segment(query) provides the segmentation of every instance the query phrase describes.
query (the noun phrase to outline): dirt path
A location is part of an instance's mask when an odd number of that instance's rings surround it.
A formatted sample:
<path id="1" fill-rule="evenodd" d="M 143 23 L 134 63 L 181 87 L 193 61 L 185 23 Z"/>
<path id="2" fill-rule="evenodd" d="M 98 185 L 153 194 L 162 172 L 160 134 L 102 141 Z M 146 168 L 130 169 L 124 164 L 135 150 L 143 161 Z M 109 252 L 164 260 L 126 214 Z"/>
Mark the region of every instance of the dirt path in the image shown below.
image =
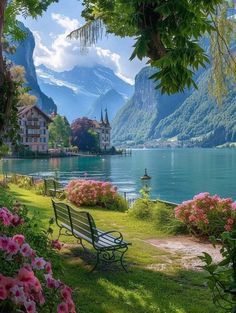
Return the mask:
<path id="1" fill-rule="evenodd" d="M 149 266 L 149 268 L 159 270 L 163 270 L 175 263 L 175 265 L 179 266 L 183 268 L 188 269 L 201 270 L 200 266 L 204 264 L 201 261 L 198 257 L 204 252 L 206 252 L 211 255 L 214 261 L 217 262 L 221 260 L 220 247 L 214 248 L 212 244 L 200 241 L 195 238 L 187 236 L 176 236 L 163 239 L 152 239 L 145 241 L 155 247 L 163 250 L 169 253 L 166 256 L 160 264 L 154 264 Z"/>

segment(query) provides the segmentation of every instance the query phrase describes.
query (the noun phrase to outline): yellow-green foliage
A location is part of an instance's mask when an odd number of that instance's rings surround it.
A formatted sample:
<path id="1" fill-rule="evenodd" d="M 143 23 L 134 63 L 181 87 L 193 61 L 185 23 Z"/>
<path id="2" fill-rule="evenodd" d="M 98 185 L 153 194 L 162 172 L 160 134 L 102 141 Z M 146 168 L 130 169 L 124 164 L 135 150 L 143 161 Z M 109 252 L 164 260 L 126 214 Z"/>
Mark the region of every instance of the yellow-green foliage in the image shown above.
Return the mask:
<path id="1" fill-rule="evenodd" d="M 36 180 L 34 187 L 36 194 L 40 195 L 44 195 L 44 191 L 45 187 L 44 189 L 44 184 L 43 180 L 38 180 L 37 182 Z"/>
<path id="2" fill-rule="evenodd" d="M 233 78 L 235 84 L 236 74 L 236 59 L 234 54 L 230 51 L 231 47 L 232 40 L 234 40 L 235 28 L 236 24 L 235 22 L 235 18 L 229 18 L 228 13 L 229 6 L 229 2 L 225 1 L 216 10 L 216 14 L 212 17 L 213 25 L 216 31 L 211 33 L 211 44 L 212 66 L 212 72 L 210 84 L 210 91 L 216 98 L 218 103 L 222 104 L 223 97 L 227 95 L 227 94 L 231 88 L 229 85 L 228 80 Z"/>
<path id="3" fill-rule="evenodd" d="M 33 178 L 29 176 L 21 175 L 14 174 L 14 176 L 13 174 L 10 180 L 12 183 L 16 184 L 20 187 L 23 188 L 28 189 L 28 190 L 33 188 L 34 183 L 33 182 Z"/>

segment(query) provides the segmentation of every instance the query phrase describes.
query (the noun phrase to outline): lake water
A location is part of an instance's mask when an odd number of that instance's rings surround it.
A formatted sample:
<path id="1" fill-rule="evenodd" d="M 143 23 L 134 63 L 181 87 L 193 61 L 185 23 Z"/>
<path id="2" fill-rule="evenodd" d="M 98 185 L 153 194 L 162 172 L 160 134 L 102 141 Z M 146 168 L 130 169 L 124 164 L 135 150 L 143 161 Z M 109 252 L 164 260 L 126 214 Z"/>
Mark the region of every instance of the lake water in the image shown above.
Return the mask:
<path id="1" fill-rule="evenodd" d="M 83 177 L 109 181 L 116 185 L 121 193 L 127 192 L 128 197 L 133 198 L 137 196 L 144 183 L 140 178 L 144 173 L 144 168 L 148 168 L 148 174 L 153 177 L 150 181 L 146 182 L 151 188 L 151 194 L 152 198 L 159 198 L 170 201 L 177 202 L 192 198 L 196 194 L 200 192 L 207 191 L 213 194 L 217 193 L 221 196 L 236 199 L 236 149 L 148 149 L 146 150 L 133 150 L 132 156 L 117 156 L 83 157 L 59 158 L 36 160 L 15 160 L 11 159 L 2 161 L 3 168 L 5 172 L 28 174 L 38 176 L 45 176 L 58 175 L 59 179 L 65 183 L 72 179 Z"/>

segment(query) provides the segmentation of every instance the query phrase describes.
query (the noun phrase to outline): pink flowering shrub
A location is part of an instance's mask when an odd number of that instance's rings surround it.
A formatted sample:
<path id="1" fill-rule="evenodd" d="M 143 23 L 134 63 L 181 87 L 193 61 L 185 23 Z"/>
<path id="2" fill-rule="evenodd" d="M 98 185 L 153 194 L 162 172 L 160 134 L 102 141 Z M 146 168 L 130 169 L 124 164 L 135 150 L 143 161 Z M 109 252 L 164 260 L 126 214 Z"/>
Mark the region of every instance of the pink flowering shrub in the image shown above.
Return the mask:
<path id="1" fill-rule="evenodd" d="M 58 268 L 55 260 L 58 260 L 58 255 L 51 248 L 60 249 L 62 244 L 57 240 L 49 240 L 48 236 L 43 232 L 39 232 L 35 224 L 35 219 L 32 220 L 28 218 L 26 208 L 21 206 L 18 202 L 11 211 L 7 208 L 0 208 L 0 312 L 9 313 L 19 312 L 30 313 L 76 313 L 75 305 L 72 296 L 72 289 L 54 276 L 58 274 Z M 51 234 L 50 226 L 47 234 Z M 53 267 L 51 261 L 57 266 Z"/>
<path id="2" fill-rule="evenodd" d="M 221 198 L 217 195 L 211 196 L 208 192 L 197 194 L 192 200 L 185 201 L 181 204 L 175 208 L 175 217 L 182 222 L 187 225 L 190 231 L 196 235 L 205 236 L 209 236 L 211 235 L 218 236 L 225 231 L 231 231 L 235 228 L 236 224 L 236 203 L 230 198 Z"/>
<path id="3" fill-rule="evenodd" d="M 86 205 L 84 206 L 93 206 L 97 205 L 111 209 L 118 210 L 127 210 L 127 205 L 120 197 L 117 192 L 117 188 L 113 186 L 110 182 L 106 182 L 91 180 L 72 180 L 67 187 L 67 199 L 78 206 Z"/>
<path id="4" fill-rule="evenodd" d="M 72 289 L 59 280 L 55 279 L 53 275 L 51 263 L 47 261 L 42 257 L 38 257 L 35 250 L 32 249 L 29 244 L 25 242 L 24 236 L 20 234 L 12 237 L 0 236 L 0 253 L 1 267 L 4 269 L 4 273 L 0 273 L 0 307 L 4 305 L 4 301 L 10 305 L 12 312 L 16 312 L 18 308 L 23 312 L 31 313 L 42 312 L 63 312 L 74 313 L 76 312 L 74 303 L 72 297 Z M 15 271 L 11 271 L 13 267 Z"/>
<path id="5" fill-rule="evenodd" d="M 7 208 L 0 208 L 0 221 L 3 225 L 4 226 L 14 226 L 12 227 L 22 224 L 24 222 L 23 218 L 22 218 L 18 215 L 10 212 Z"/>

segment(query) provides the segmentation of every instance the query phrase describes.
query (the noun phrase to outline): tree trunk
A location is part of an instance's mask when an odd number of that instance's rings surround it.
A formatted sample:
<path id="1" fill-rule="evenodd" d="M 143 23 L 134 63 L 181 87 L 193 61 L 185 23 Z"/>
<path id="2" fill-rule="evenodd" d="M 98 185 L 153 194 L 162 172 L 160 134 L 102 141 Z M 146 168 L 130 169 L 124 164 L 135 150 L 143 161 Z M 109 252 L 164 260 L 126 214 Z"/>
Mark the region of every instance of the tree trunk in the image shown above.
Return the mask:
<path id="1" fill-rule="evenodd" d="M 3 39 L 4 21 L 4 16 L 7 3 L 7 0 L 1 0 L 0 3 L 0 75 L 1 73 L 0 86 L 1 86 L 3 82 L 2 83 L 2 78 L 4 70 L 4 65 L 3 48 Z"/>
<path id="2" fill-rule="evenodd" d="M 1 146 L 2 137 L 4 133 L 5 127 L 6 122 L 9 116 L 9 112 L 11 108 L 11 98 L 9 94 L 9 90 L 12 88 L 11 83 L 12 85 L 10 74 L 7 70 L 4 61 L 3 51 L 3 47 L 4 17 L 7 4 L 7 0 L 0 0 L 0 144 Z M 5 90 L 6 82 L 7 80 L 8 90 L 8 91 Z"/>

